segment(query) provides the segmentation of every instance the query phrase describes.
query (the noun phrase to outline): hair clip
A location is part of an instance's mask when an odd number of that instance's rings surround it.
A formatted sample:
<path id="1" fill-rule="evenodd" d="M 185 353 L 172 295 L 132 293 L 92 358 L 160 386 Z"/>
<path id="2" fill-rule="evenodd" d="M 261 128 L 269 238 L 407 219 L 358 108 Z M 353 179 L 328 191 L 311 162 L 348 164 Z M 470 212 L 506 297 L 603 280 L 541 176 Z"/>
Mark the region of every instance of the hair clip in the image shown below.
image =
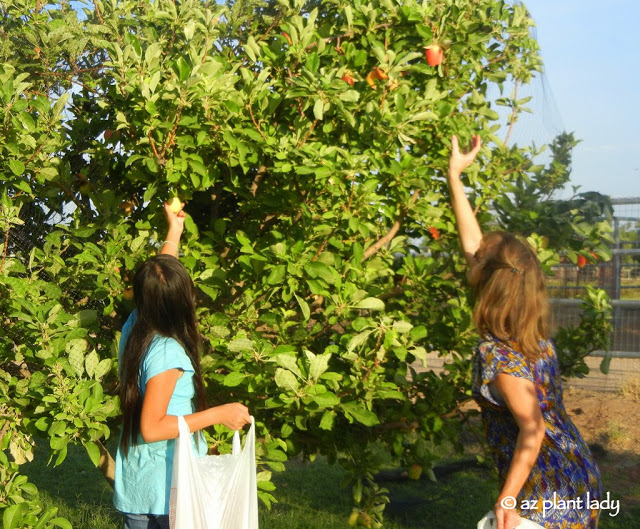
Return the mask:
<path id="1" fill-rule="evenodd" d="M 511 267 L 511 272 L 515 274 L 518 274 L 520 272 L 518 268 L 514 267 L 512 269 Z"/>

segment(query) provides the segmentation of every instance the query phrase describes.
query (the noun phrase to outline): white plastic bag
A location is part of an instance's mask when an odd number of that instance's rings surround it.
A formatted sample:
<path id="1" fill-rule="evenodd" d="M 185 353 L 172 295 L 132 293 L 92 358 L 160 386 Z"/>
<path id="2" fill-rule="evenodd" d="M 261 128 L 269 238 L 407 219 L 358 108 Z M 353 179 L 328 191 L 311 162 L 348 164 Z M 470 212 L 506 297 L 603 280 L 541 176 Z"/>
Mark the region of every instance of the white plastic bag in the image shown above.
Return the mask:
<path id="1" fill-rule="evenodd" d="M 183 417 L 178 417 L 179 433 L 175 448 L 170 501 L 170 521 L 172 529 L 258 529 L 258 514 L 255 454 L 255 424 L 252 416 L 250 429 L 246 437 L 245 446 L 241 450 L 239 433 L 236 431 L 233 438 L 232 454 L 198 457 L 194 454 L 189 429 Z"/>
<path id="2" fill-rule="evenodd" d="M 477 529 L 496 529 L 497 525 L 495 515 L 493 511 L 489 511 L 477 524 Z M 519 524 L 515 529 L 544 529 L 544 527 L 532 521 L 522 518 Z M 511 527 L 506 529 L 512 529 Z"/>

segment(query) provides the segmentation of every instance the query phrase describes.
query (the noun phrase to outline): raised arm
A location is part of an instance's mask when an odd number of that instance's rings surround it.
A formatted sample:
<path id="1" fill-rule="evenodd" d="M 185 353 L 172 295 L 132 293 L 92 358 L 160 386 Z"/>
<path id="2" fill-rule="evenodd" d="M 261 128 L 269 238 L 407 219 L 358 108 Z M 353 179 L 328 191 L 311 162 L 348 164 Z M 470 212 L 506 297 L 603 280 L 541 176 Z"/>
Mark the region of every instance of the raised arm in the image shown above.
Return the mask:
<path id="1" fill-rule="evenodd" d="M 481 147 L 481 139 L 477 135 L 473 137 L 471 148 L 466 154 L 460 150 L 457 137 L 453 135 L 452 140 L 452 148 L 449 163 L 448 180 L 453 210 L 455 216 L 462 248 L 469 267 L 473 265 L 473 256 L 478 249 L 482 238 L 482 233 L 470 203 L 465 193 L 463 185 L 460 179 L 462 172 L 473 162 Z"/>
<path id="2" fill-rule="evenodd" d="M 181 208 L 178 212 L 174 212 L 171 208 L 168 202 L 164 204 L 164 211 L 168 227 L 167 235 L 162 245 L 160 253 L 171 255 L 177 258 L 179 254 L 179 246 L 182 233 L 183 233 L 186 214 L 182 208 L 184 208 L 184 203 L 181 204 Z"/>

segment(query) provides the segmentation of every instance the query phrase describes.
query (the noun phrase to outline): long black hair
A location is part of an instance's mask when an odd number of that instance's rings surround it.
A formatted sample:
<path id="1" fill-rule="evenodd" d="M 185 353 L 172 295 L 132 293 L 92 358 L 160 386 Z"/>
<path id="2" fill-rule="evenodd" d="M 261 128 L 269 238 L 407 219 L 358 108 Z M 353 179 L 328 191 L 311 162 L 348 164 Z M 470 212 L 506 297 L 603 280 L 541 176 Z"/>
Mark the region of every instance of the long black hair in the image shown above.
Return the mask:
<path id="1" fill-rule="evenodd" d="M 123 427 L 121 446 L 126 456 L 130 445 L 135 445 L 140 431 L 140 420 L 142 405 L 142 394 L 139 384 L 139 368 L 155 335 L 174 338 L 181 344 L 191 361 L 194 371 L 193 381 L 195 390 L 194 403 L 197 412 L 206 408 L 205 393 L 200 364 L 201 339 L 197 327 L 195 308 L 195 287 L 186 269 L 178 259 L 170 255 L 162 254 L 151 258 L 144 262 L 137 271 L 134 278 L 134 299 L 136 307 L 137 317 L 129 336 L 122 357 L 120 371 L 121 380 L 119 393 L 121 410 L 123 415 Z"/>

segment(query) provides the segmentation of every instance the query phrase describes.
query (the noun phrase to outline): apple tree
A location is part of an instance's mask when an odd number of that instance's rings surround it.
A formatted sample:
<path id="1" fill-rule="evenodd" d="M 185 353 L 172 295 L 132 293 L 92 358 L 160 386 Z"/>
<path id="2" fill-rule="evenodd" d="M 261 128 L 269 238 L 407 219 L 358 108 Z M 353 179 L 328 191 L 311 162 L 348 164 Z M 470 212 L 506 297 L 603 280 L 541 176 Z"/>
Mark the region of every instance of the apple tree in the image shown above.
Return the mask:
<path id="1" fill-rule="evenodd" d="M 132 308 L 131 279 L 137 264 L 155 253 L 164 233 L 160 202 L 178 194 L 187 204 L 188 220 L 180 256 L 198 288 L 200 329 L 205 339 L 203 366 L 210 403 L 245 400 L 257 420 L 260 498 L 268 505 L 276 499 L 270 472 L 284 470 L 285 461 L 299 454 L 312 458 L 321 455 L 349 471 L 355 507 L 353 522 L 379 528 L 387 496 L 373 478 L 386 458 L 432 471 L 435 445 L 459 439 L 460 403 L 469 398 L 470 358 L 476 338 L 445 178 L 451 134 L 465 141 L 478 132 L 486 141 L 479 160 L 464 176 L 481 222 L 488 227 L 505 220 L 505 194 L 513 195 L 518 179 L 529 182 L 559 169 L 535 164 L 536 150 L 505 143 L 498 103 L 487 95 L 511 82 L 527 83 L 542 66 L 525 5 L 496 0 L 355 0 L 239 0 L 222 5 L 210 0 L 105 1 L 7 0 L 1 5 L 0 80 L 1 263 L 0 268 L 0 399 L 4 481 L 19 475 L 17 465 L 32 457 L 34 440 L 47 439 L 54 464 L 63 464 L 69 443 L 84 445 L 91 460 L 112 480 L 113 462 L 104 444 L 118 429 L 116 348 L 119 329 Z M 28 527 L 39 506 L 28 498 L 29 489 L 0 502 L 17 517 L 14 527 Z M 572 251 L 603 250 L 601 230 L 567 232 Z M 558 262 L 559 246 L 545 247 L 540 229 L 528 230 L 545 263 Z M 436 375 L 424 361 L 430 351 L 451 357 L 444 372 Z M 228 433 L 212 429 L 209 442 L 225 451 Z M 436 44 L 442 49 L 441 63 L 432 54 L 427 62 L 425 49 Z M 65 523 L 49 512 L 50 525 Z M 545 179 L 558 188 L 562 179 Z"/>

